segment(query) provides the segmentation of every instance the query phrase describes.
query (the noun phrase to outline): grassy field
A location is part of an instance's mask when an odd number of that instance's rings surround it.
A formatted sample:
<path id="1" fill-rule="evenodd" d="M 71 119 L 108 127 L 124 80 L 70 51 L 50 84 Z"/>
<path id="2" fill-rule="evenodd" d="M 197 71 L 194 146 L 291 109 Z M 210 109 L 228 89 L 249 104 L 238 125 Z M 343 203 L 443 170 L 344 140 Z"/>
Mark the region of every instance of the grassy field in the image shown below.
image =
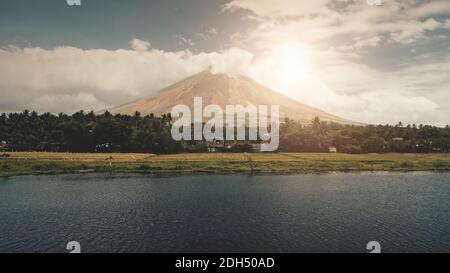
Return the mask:
<path id="1" fill-rule="evenodd" d="M 450 154 L 379 154 L 359 155 L 337 154 L 301 153 L 289 153 L 225 154 L 219 153 L 197 154 L 160 155 L 146 154 L 87 154 L 65 153 L 32 153 L 6 153 L 0 154 L 0 176 L 7 176 L 33 174 L 87 173 L 92 172 L 135 173 L 181 173 L 185 172 L 212 173 L 309 173 L 339 171 L 450 171 Z"/>

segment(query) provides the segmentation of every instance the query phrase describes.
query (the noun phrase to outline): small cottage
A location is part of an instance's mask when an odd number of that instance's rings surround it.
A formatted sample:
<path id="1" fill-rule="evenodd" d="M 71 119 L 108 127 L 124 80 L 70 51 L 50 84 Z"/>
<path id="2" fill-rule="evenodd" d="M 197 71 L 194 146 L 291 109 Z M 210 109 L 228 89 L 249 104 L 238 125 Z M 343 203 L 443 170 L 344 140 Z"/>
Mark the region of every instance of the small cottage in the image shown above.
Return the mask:
<path id="1" fill-rule="evenodd" d="M 337 147 L 333 146 L 331 146 L 327 149 L 329 149 L 329 153 L 337 153 Z"/>
<path id="2" fill-rule="evenodd" d="M 1 141 L 0 144 L 0 151 L 7 151 L 9 148 L 9 146 L 6 141 Z"/>
<path id="3" fill-rule="evenodd" d="M 224 150 L 226 147 L 224 141 L 220 140 L 214 140 L 207 143 L 208 152 L 217 152 L 224 151 Z"/>

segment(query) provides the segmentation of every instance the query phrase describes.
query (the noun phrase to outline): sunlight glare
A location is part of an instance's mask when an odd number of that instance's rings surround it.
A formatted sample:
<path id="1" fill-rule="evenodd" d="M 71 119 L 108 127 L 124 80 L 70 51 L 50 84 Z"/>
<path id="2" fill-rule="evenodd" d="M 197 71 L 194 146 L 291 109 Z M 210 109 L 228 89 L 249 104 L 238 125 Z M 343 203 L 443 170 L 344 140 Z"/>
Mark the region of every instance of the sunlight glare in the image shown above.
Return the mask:
<path id="1" fill-rule="evenodd" d="M 271 57 L 274 67 L 273 75 L 277 83 L 276 85 L 281 89 L 285 91 L 291 90 L 295 87 L 301 85 L 307 76 L 307 72 L 308 74 L 306 61 L 307 55 L 307 51 L 305 46 L 299 43 L 287 43 L 273 47 Z"/>
<path id="2" fill-rule="evenodd" d="M 302 76 L 305 71 L 305 56 L 304 47 L 300 45 L 296 44 L 287 44 L 282 46 L 279 50 L 280 50 L 279 55 L 281 69 L 284 74 L 288 77 L 295 77 Z"/>

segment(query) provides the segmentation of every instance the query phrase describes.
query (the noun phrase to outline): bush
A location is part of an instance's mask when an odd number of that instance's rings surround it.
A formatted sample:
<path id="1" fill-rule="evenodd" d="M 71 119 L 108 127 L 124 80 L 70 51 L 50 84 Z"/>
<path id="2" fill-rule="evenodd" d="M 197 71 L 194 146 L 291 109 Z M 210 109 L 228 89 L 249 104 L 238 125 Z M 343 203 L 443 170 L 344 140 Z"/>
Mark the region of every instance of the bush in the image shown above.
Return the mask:
<path id="1" fill-rule="evenodd" d="M 338 149 L 340 152 L 354 154 L 360 154 L 362 153 L 362 149 L 361 146 L 357 145 L 347 145 L 339 148 Z"/>
<path id="2" fill-rule="evenodd" d="M 400 167 L 405 168 L 410 168 L 414 167 L 414 164 L 410 162 L 405 161 L 405 162 L 400 163 Z"/>
<path id="3" fill-rule="evenodd" d="M 438 168 L 447 168 L 449 167 L 449 163 L 443 160 L 435 160 L 434 162 L 433 160 L 433 164 L 432 162 L 433 167 Z"/>
<path id="4" fill-rule="evenodd" d="M 253 150 L 252 145 L 249 143 L 238 143 L 229 151 L 234 152 L 241 152 L 239 153 L 246 152 L 252 152 Z"/>
<path id="5" fill-rule="evenodd" d="M 138 166 L 138 170 L 144 170 L 142 171 L 147 170 L 151 170 L 151 167 L 148 165 L 142 164 Z"/>
<path id="6" fill-rule="evenodd" d="M 45 171 L 54 170 L 58 168 L 58 165 L 55 163 L 45 163 L 41 164 L 37 164 L 32 166 L 32 169 L 38 171 Z"/>

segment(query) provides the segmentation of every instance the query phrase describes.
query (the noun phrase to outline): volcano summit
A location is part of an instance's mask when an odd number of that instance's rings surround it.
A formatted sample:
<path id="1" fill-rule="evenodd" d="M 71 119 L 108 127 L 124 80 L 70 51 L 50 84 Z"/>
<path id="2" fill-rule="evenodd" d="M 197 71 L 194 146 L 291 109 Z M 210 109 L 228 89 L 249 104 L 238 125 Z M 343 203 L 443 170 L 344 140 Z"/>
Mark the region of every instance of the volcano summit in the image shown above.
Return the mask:
<path id="1" fill-rule="evenodd" d="M 193 110 L 193 105 L 194 97 L 201 97 L 205 105 L 215 104 L 225 109 L 226 105 L 241 105 L 245 107 L 249 106 L 268 105 L 279 105 L 280 109 L 280 119 L 289 118 L 306 124 L 316 117 L 319 117 L 322 121 L 335 122 L 345 124 L 356 124 L 356 123 L 325 112 L 319 109 L 308 106 L 277 92 L 265 87 L 251 79 L 243 76 L 232 77 L 222 74 L 213 74 L 207 71 L 204 71 L 175 84 L 165 88 L 146 97 L 130 103 L 115 107 L 109 110 L 112 114 L 123 114 L 132 115 L 137 111 L 144 115 L 152 113 L 156 115 L 160 115 L 170 113 L 173 107 L 177 105 L 186 105 Z"/>

